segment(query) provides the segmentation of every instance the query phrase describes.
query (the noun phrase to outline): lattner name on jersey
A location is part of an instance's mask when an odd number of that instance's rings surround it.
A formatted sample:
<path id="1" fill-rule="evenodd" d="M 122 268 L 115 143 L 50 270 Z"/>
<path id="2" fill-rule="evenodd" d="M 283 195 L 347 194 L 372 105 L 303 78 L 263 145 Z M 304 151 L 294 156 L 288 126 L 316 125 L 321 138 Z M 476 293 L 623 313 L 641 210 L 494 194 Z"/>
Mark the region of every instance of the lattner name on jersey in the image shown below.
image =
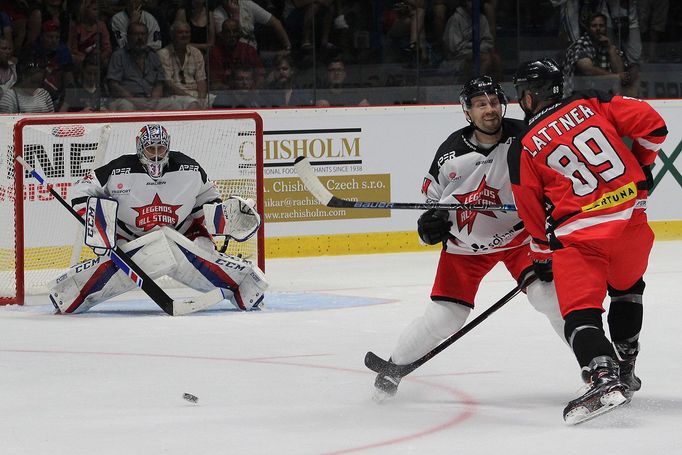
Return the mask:
<path id="1" fill-rule="evenodd" d="M 546 127 L 541 128 L 534 133 L 531 138 L 536 148 L 535 150 L 531 150 L 526 147 L 524 147 L 533 157 L 539 152 L 556 136 L 560 136 L 574 128 L 586 120 L 586 119 L 595 115 L 591 109 L 583 104 L 579 104 L 576 108 L 571 109 L 568 113 L 548 123 Z"/>

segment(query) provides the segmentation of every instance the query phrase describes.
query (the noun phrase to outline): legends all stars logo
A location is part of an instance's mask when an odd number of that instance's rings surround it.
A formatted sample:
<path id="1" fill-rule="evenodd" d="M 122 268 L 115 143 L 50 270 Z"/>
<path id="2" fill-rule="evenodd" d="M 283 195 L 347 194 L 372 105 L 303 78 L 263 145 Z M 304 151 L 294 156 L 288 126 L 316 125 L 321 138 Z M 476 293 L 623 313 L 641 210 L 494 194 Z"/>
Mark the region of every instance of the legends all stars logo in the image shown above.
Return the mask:
<path id="1" fill-rule="evenodd" d="M 453 195 L 458 202 L 462 204 L 491 204 L 500 205 L 501 201 L 499 197 L 499 190 L 488 186 L 484 177 L 476 189 L 471 192 L 459 195 Z M 478 215 L 483 215 L 496 218 L 494 211 L 470 211 L 460 210 L 456 212 L 456 220 L 459 231 L 461 231 L 466 227 L 469 234 L 471 233 L 472 227 L 475 220 Z"/>
<path id="2" fill-rule="evenodd" d="M 164 204 L 161 200 L 158 194 L 156 194 L 151 204 L 139 207 L 133 207 L 133 209 L 139 213 L 136 219 L 136 226 L 143 229 L 145 232 L 150 230 L 157 226 L 172 225 L 177 224 L 179 218 L 176 212 L 182 205 L 174 205 Z"/>

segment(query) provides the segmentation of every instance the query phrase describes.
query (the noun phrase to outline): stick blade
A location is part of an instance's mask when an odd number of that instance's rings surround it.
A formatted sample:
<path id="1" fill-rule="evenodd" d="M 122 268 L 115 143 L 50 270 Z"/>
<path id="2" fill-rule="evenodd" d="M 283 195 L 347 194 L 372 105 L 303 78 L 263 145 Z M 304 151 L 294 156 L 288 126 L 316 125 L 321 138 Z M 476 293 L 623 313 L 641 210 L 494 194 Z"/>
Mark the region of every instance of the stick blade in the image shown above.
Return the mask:
<path id="1" fill-rule="evenodd" d="M 221 302 L 224 298 L 222 291 L 218 287 L 212 291 L 187 299 L 173 300 L 173 307 L 172 316 L 180 316 L 196 312 L 208 308 Z"/>
<path id="2" fill-rule="evenodd" d="M 315 173 L 307 157 L 298 157 L 294 163 L 294 167 L 299 177 L 311 194 L 323 205 L 327 206 L 333 197 L 332 193 L 326 189 Z"/>
<path id="3" fill-rule="evenodd" d="M 364 361 L 366 367 L 371 370 L 377 373 L 382 373 L 387 371 L 391 369 L 391 363 L 381 358 L 372 352 L 371 351 L 366 353 Z"/>

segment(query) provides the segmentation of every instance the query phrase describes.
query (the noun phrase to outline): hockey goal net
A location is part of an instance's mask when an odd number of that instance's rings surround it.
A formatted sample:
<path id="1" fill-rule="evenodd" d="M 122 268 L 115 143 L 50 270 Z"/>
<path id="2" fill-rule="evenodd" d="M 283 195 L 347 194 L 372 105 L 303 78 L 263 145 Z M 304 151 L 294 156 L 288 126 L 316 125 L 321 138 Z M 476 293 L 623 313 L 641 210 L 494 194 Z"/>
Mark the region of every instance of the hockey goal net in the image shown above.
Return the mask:
<path id="1" fill-rule="evenodd" d="M 0 304 L 23 304 L 25 294 L 41 294 L 47 292 L 46 284 L 69 267 L 91 257 L 92 253 L 82 246 L 83 237 L 80 225 L 51 194 L 14 160 L 21 150 L 26 161 L 45 177 L 47 182 L 69 202 L 69 188 L 92 169 L 102 165 L 120 155 L 135 153 L 135 138 L 141 127 L 148 123 L 162 123 L 171 137 L 171 149 L 180 151 L 193 158 L 203 167 L 224 198 L 231 195 L 254 199 L 263 220 L 263 144 L 262 121 L 258 113 L 202 112 L 68 115 L 23 117 L 14 123 L 8 118 L 0 120 L 0 222 Z M 225 252 L 250 259 L 264 269 L 264 229 L 262 225 L 256 236 L 245 242 L 229 242 Z M 159 283 L 164 287 L 173 287 L 173 282 L 165 278 Z M 217 241 L 219 249 L 223 247 L 220 237 Z"/>

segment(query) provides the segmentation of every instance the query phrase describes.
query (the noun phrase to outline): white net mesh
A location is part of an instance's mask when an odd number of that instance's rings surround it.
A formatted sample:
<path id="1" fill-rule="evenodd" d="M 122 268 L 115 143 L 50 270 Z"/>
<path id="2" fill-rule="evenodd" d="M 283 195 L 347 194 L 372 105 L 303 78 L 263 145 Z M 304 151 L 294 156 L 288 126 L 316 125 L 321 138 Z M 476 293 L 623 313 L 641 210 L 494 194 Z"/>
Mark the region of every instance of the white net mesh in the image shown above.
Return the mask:
<path id="1" fill-rule="evenodd" d="M 104 120 L 100 123 L 78 123 L 78 119 L 68 120 L 74 123 L 38 125 L 27 125 L 22 129 L 23 155 L 27 162 L 43 174 L 48 182 L 68 201 L 68 191 L 72 184 L 91 170 L 123 154 L 135 154 L 135 136 L 143 124 L 158 120 L 158 115 L 120 121 Z M 262 197 L 262 182 L 258 181 L 256 154 L 256 123 L 252 118 L 234 117 L 191 120 L 178 113 L 177 119 L 160 121 L 171 135 L 171 149 L 180 151 L 197 160 L 217 186 L 224 198 L 232 194 L 258 201 Z M 52 196 L 47 189 L 25 172 L 24 177 L 24 281 L 27 294 L 46 292 L 45 284 L 71 265 L 93 256 L 89 249 L 82 247 L 82 236 L 79 223 Z M 0 298 L 16 295 L 15 282 L 16 245 L 14 232 L 17 225 L 13 192 L 13 149 L 10 135 L 3 134 L 0 140 L 0 251 Z M 241 255 L 257 262 L 260 236 L 256 236 L 244 243 L 230 242 L 226 253 Z M 161 285 L 168 286 L 173 285 L 169 280 Z"/>

